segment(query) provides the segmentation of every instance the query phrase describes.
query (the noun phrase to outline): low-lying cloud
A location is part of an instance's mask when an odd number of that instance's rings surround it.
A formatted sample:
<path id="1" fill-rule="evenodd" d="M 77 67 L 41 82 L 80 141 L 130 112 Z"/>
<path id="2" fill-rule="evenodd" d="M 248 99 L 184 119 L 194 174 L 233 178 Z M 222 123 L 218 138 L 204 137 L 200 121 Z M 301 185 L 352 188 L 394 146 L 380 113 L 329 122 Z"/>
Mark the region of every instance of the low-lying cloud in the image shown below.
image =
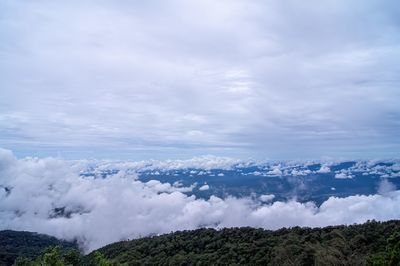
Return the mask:
<path id="1" fill-rule="evenodd" d="M 173 231 L 203 227 L 216 227 L 250 226 L 272 229 L 299 225 L 313 227 L 340 224 L 362 223 L 369 219 L 384 220 L 400 218 L 400 191 L 391 191 L 387 188 L 382 195 L 360 195 L 343 198 L 331 197 L 318 207 L 313 202 L 303 203 L 294 201 L 282 202 L 278 201 L 271 203 L 272 195 L 268 199 L 251 197 L 240 198 L 232 197 L 220 198 L 212 196 L 207 200 L 198 198 L 182 193 L 190 191 L 196 184 L 191 187 L 183 187 L 180 183 L 171 184 L 158 181 L 143 182 L 137 179 L 137 174 L 121 171 L 106 178 L 99 178 L 80 176 L 80 172 L 87 166 L 85 162 L 72 162 L 57 158 L 38 159 L 34 158 L 16 159 L 10 151 L 0 149 L 0 229 L 28 230 L 52 235 L 69 240 L 77 239 L 86 252 L 118 240 L 165 233 Z"/>

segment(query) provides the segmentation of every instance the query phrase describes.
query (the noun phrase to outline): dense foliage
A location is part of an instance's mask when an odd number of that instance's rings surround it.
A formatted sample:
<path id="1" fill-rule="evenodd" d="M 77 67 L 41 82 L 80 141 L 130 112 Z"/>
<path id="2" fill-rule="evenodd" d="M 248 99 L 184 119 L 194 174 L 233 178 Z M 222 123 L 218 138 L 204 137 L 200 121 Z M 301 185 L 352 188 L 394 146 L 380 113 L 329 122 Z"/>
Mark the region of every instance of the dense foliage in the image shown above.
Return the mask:
<path id="1" fill-rule="evenodd" d="M 18 258 L 15 265 L 20 266 L 28 266 L 45 265 L 52 266 L 99 265 L 103 266 L 114 265 L 367 265 L 374 266 L 391 265 L 389 266 L 400 265 L 400 221 L 377 222 L 371 221 L 361 225 L 341 226 L 333 226 L 322 228 L 303 228 L 297 227 L 274 231 L 251 228 L 202 229 L 178 232 L 128 241 L 123 241 L 108 245 L 85 256 L 80 255 L 78 251 L 71 250 L 67 251 L 56 247 L 47 248 L 42 254 L 34 259 Z"/>
<path id="2" fill-rule="evenodd" d="M 47 247 L 52 246 L 59 246 L 62 250 L 71 249 L 77 249 L 76 243 L 72 243 L 60 240 L 54 237 L 49 236 L 36 233 L 6 230 L 4 231 L 0 231 L 0 265 L 10 265 L 14 262 L 17 257 L 21 256 L 29 258 L 34 258 L 40 255 Z"/>
<path id="3" fill-rule="evenodd" d="M 296 227 L 289 229 L 282 229 L 274 231 L 250 228 L 237 228 L 217 230 L 211 229 L 202 229 L 191 231 L 186 231 L 128 241 L 123 241 L 106 246 L 98 250 L 115 265 L 229 265 L 366 265 L 399 265 L 400 239 L 400 221 L 378 222 L 372 221 L 361 225 L 341 226 L 335 226 L 323 228 L 304 228 Z M 84 264 L 93 265 L 90 261 L 94 254 L 90 254 L 84 260 Z"/>
<path id="4" fill-rule="evenodd" d="M 42 254 L 34 259 L 30 258 L 22 257 L 18 257 L 14 265 L 17 266 L 76 266 L 81 265 L 82 257 L 78 250 L 74 249 L 70 249 L 65 251 L 61 251 L 59 246 L 55 246 L 53 247 L 49 247 L 44 250 Z"/>
<path id="5" fill-rule="evenodd" d="M 46 248 L 42 254 L 35 259 L 28 258 L 22 257 L 18 257 L 13 266 L 78 266 L 83 264 L 83 258 L 77 249 L 71 249 L 62 251 L 58 246 Z M 95 252 L 91 259 L 91 263 L 98 266 L 109 266 L 110 264 L 108 260 L 99 252 Z"/>

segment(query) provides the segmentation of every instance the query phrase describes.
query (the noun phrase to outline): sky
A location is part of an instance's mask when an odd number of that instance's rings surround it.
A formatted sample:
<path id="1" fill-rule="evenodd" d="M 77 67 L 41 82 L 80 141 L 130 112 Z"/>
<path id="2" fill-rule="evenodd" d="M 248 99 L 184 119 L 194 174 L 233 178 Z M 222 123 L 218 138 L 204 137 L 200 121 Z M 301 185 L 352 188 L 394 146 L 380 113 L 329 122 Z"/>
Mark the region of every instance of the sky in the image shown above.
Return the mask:
<path id="1" fill-rule="evenodd" d="M 257 1 L 188 1 L 184 0 L 162 1 L 99 1 L 1 0 L 0 5 L 0 147 L 12 150 L 17 157 L 32 156 L 58 156 L 75 159 L 90 158 L 143 159 L 188 158 L 205 154 L 243 158 L 299 159 L 329 157 L 340 158 L 378 158 L 399 157 L 400 139 L 400 5 L 397 0 Z"/>

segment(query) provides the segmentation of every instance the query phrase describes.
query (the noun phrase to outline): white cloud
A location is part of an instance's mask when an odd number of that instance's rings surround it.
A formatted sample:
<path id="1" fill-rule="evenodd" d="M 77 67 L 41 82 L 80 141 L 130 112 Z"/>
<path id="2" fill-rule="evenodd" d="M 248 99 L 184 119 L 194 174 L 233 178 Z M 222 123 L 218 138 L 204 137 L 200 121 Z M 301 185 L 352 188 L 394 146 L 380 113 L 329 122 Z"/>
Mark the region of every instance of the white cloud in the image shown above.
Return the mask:
<path id="1" fill-rule="evenodd" d="M 339 172 L 341 173 L 336 173 L 335 176 L 336 179 L 351 179 L 352 177 L 351 175 L 347 175 L 346 173 Z"/>
<path id="2" fill-rule="evenodd" d="M 329 167 L 325 165 L 321 165 L 321 168 L 316 172 L 319 173 L 329 173 L 331 171 Z"/>
<path id="3" fill-rule="evenodd" d="M 168 183 L 161 183 L 160 181 L 156 180 L 151 180 L 143 184 L 147 185 L 146 186 L 154 191 L 159 193 L 163 192 L 167 192 L 171 193 L 175 191 L 184 192 L 188 192 L 192 191 L 195 186 L 196 185 L 193 185 L 189 187 L 184 187 L 179 183 L 174 183 L 173 187 L 172 185 Z"/>
<path id="4" fill-rule="evenodd" d="M 380 183 L 378 189 L 378 193 L 383 195 L 387 195 L 387 194 L 396 190 L 396 185 L 395 185 L 386 179 L 383 179 Z"/>
<path id="5" fill-rule="evenodd" d="M 273 166 L 273 169 L 267 172 L 268 175 L 277 176 L 283 175 L 282 174 L 282 170 L 281 172 L 280 166 Z"/>
<path id="6" fill-rule="evenodd" d="M 209 190 L 209 188 L 210 188 L 208 184 L 205 184 L 198 189 L 201 191 Z"/>
<path id="7" fill-rule="evenodd" d="M 255 176 L 259 176 L 264 174 L 259 171 L 255 171 L 251 173 L 248 173 Z"/>
<path id="8" fill-rule="evenodd" d="M 271 202 L 275 197 L 276 196 L 272 194 L 268 194 L 266 195 L 262 195 L 258 198 L 263 202 Z"/>

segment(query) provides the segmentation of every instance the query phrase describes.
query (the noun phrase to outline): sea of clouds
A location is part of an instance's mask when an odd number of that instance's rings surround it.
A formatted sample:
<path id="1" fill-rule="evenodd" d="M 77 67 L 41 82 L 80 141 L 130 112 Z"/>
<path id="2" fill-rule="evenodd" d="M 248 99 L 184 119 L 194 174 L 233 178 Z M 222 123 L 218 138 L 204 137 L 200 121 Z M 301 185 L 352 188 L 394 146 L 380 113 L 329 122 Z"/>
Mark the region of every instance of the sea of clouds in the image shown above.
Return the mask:
<path id="1" fill-rule="evenodd" d="M 272 202 L 273 195 L 240 198 L 232 197 L 220 198 L 213 196 L 206 200 L 188 194 L 197 184 L 185 188 L 180 183 L 170 184 L 154 180 L 147 182 L 140 181 L 135 173 L 127 170 L 123 163 L 116 163 L 112 167 L 120 167 L 118 172 L 105 178 L 81 175 L 88 167 L 92 167 L 89 161 L 70 161 L 59 158 L 33 158 L 17 159 L 11 151 L 0 149 L 0 230 L 7 229 L 32 231 L 44 233 L 68 240 L 78 240 L 83 250 L 87 252 L 115 241 L 202 227 L 211 227 L 218 228 L 225 227 L 248 226 L 272 229 L 294 226 L 305 226 L 316 227 L 329 225 L 361 223 L 371 219 L 381 220 L 398 219 L 400 215 L 400 191 L 394 190 L 386 180 L 382 185 L 382 193 L 374 195 L 360 195 L 341 198 L 331 197 L 318 207 L 313 202 L 303 203 L 295 201 L 279 202 Z M 163 166 L 178 167 L 182 167 L 182 161 L 171 161 Z M 219 166 L 217 161 L 210 165 L 211 156 L 204 168 Z M 228 167 L 228 159 L 220 159 L 219 164 Z M 140 167 L 147 167 L 142 162 Z M 229 163 L 238 163 L 234 160 Z"/>

